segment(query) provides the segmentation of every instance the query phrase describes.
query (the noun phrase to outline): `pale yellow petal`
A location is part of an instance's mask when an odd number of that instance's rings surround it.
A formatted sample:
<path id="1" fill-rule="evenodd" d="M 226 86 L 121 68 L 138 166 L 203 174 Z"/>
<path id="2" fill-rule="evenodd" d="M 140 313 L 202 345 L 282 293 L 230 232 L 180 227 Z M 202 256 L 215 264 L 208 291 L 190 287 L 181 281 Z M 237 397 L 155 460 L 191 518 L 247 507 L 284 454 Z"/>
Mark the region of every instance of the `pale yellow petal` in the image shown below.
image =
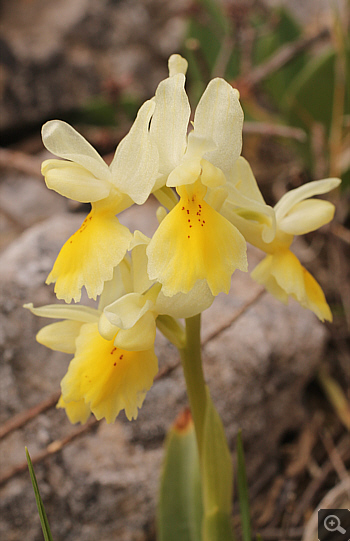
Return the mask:
<path id="1" fill-rule="evenodd" d="M 235 269 L 246 270 L 247 266 L 245 240 L 238 230 L 204 201 L 206 188 L 196 183 L 190 191 L 183 187 L 179 189 L 180 201 L 176 206 L 162 221 L 152 239 L 147 249 L 149 263 L 148 272 L 151 279 L 155 279 L 163 285 L 163 294 L 169 297 L 180 292 L 187 293 L 193 288 L 197 280 L 206 280 L 213 295 L 217 295 L 221 291 L 228 292 L 230 288 L 231 276 Z"/>
<path id="2" fill-rule="evenodd" d="M 192 289 L 187 293 L 178 293 L 171 297 L 163 295 L 162 290 L 158 295 L 156 303 L 156 310 L 158 314 L 168 315 L 174 318 L 188 318 L 198 314 L 210 307 L 213 302 L 215 297 L 212 294 L 206 280 L 198 280 Z"/>
<path id="3" fill-rule="evenodd" d="M 111 304 L 104 309 L 104 313 L 111 323 L 117 327 L 123 329 L 129 329 L 135 325 L 135 324 L 146 312 L 154 307 L 153 303 L 142 295 L 138 293 L 129 293 Z"/>
<path id="4" fill-rule="evenodd" d="M 134 325 L 132 328 L 124 329 L 119 330 L 115 339 L 114 345 L 122 349 L 129 351 L 141 351 L 148 350 L 154 347 L 154 344 L 156 336 L 156 314 L 151 311 L 147 311 Z"/>
<path id="5" fill-rule="evenodd" d="M 134 233 L 134 239 L 130 247 L 132 250 L 131 254 L 132 260 L 132 269 L 131 269 L 133 280 L 133 288 L 134 292 L 142 294 L 151 287 L 154 282 L 150 280 L 147 271 L 148 259 L 146 253 L 146 248 L 150 241 L 150 239 L 140 232 L 136 230 Z"/>
<path id="6" fill-rule="evenodd" d="M 104 313 L 102 313 L 98 322 L 98 329 L 101 336 L 106 340 L 112 340 L 115 336 L 117 330 L 116 326 L 111 323 Z"/>
<path id="7" fill-rule="evenodd" d="M 340 185 L 341 180 L 337 178 L 330 178 L 311 182 L 285 193 L 275 206 L 276 217 L 278 222 L 291 211 L 290 210 L 298 203 L 313 196 L 327 193 Z"/>
<path id="8" fill-rule="evenodd" d="M 143 204 L 150 194 L 155 183 L 159 169 L 158 154 L 157 147 L 149 132 L 149 125 L 151 117 L 154 111 L 155 104 L 154 100 L 149 100 L 143 104 L 138 113 L 135 121 L 129 132 L 120 143 L 116 151 L 111 167 L 113 181 L 116 187 L 123 193 L 128 195 L 132 200 L 138 204 Z"/>
<path id="9" fill-rule="evenodd" d="M 44 124 L 42 128 L 42 137 L 45 147 L 53 154 L 57 156 L 76 163 L 89 171 L 97 178 L 109 180 L 110 176 L 110 172 L 108 166 L 94 148 L 70 125 L 60 120 L 52 120 Z"/>
<path id="10" fill-rule="evenodd" d="M 62 160 L 50 160 L 43 161 L 41 171 L 44 176 L 47 187 L 70 199 L 81 202 L 94 202 L 106 198 L 109 194 L 112 186 L 109 180 L 105 180 L 97 178 L 89 171 L 80 165 L 75 163 Z"/>
<path id="11" fill-rule="evenodd" d="M 262 204 L 266 204 L 257 183 L 249 163 L 246 159 L 240 156 L 235 163 L 231 171 L 229 178 L 230 182 L 236 189 L 241 194 L 250 200 L 255 201 Z"/>
<path id="12" fill-rule="evenodd" d="M 272 242 L 276 234 L 276 219 L 274 209 L 266 204 L 261 194 L 252 171 L 248 162 L 243 157 L 239 157 L 233 167 L 228 179 L 229 181 L 227 185 L 228 192 L 228 196 L 221 210 L 224 215 L 235 225 L 235 214 L 248 221 L 256 224 L 256 233 L 260 235 L 263 242 L 268 243 Z M 252 226 L 246 224 L 247 229 Z"/>
<path id="13" fill-rule="evenodd" d="M 98 308 L 102 312 L 104 308 L 113 302 L 127 293 L 131 291 L 132 287 L 130 276 L 130 264 L 125 256 L 124 259 L 114 268 L 113 272 L 113 276 L 112 280 L 106 281 L 104 284 L 103 290 L 99 298 Z"/>
<path id="14" fill-rule="evenodd" d="M 202 169 L 200 163 L 200 158 L 196 159 L 185 159 L 179 166 L 172 170 L 168 178 L 167 182 L 167 186 L 172 187 L 184 186 L 187 185 L 192 184 L 197 180 L 201 173 Z"/>
<path id="15" fill-rule="evenodd" d="M 70 422 L 73 424 L 80 422 L 81 424 L 85 424 L 90 416 L 91 412 L 89 406 L 82 400 L 76 402 L 72 401 L 68 403 L 64 401 L 62 395 L 61 396 L 56 406 L 57 409 L 65 409 L 66 414 Z"/>
<path id="16" fill-rule="evenodd" d="M 284 232 L 295 235 L 301 235 L 315 230 L 330 222 L 333 219 L 335 208 L 333 204 L 327 201 L 318 199 L 308 199 L 298 203 L 291 209 L 289 213 L 280 220 L 278 226 Z"/>
<path id="17" fill-rule="evenodd" d="M 98 320 L 100 313 L 95 309 L 90 307 L 78 305 L 53 304 L 35 308 L 32 303 L 27 303 L 23 307 L 30 310 L 34 315 L 47 318 L 62 319 L 81 322 L 95 322 Z"/>
<path id="18" fill-rule="evenodd" d="M 226 183 L 226 178 L 221 169 L 216 167 L 206 160 L 202 158 L 201 163 L 202 172 L 201 173 L 201 182 L 206 186 L 212 188 L 225 185 Z"/>
<path id="19" fill-rule="evenodd" d="M 76 347 L 75 342 L 80 332 L 81 326 L 85 323 L 77 321 L 70 321 L 66 320 L 50 324 L 42 328 L 36 335 L 36 340 L 41 344 L 53 350 L 71 354 L 75 354 Z"/>
<path id="20" fill-rule="evenodd" d="M 113 214 L 106 212 L 98 212 L 92 211 L 87 217 L 80 228 L 63 246 L 57 258 L 53 268 L 47 279 L 46 283 L 55 283 L 55 292 L 58 298 L 70 302 L 73 298 L 76 303 L 81 299 L 81 288 L 85 286 L 88 296 L 95 299 L 103 290 L 104 282 L 112 279 L 114 267 L 118 265 L 125 255 L 132 237 L 128 229 L 119 223 L 118 219 Z"/>
<path id="21" fill-rule="evenodd" d="M 239 96 L 232 86 L 222 79 L 216 78 L 209 83 L 201 98 L 196 110 L 194 120 L 194 132 L 196 136 L 213 141 L 216 145 L 216 149 L 206 153 L 203 157 L 223 171 L 225 175 L 229 173 L 241 152 L 242 143 L 243 112 L 239 100 Z"/>
<path id="22" fill-rule="evenodd" d="M 184 88 L 185 80 L 183 73 L 179 73 L 161 82 L 156 90 L 155 99 L 156 105 L 150 128 L 151 135 L 158 148 L 159 156 L 159 171 L 166 177 L 175 167 L 179 165 L 184 155 L 186 148 L 188 121 L 190 117 L 190 105 Z"/>
<path id="23" fill-rule="evenodd" d="M 187 60 L 178 54 L 174 54 L 172 55 L 171 55 L 168 61 L 169 74 L 169 78 L 179 73 L 186 75 L 188 64 Z"/>
<path id="24" fill-rule="evenodd" d="M 108 423 L 112 423 L 123 408 L 128 419 L 136 418 L 138 412 L 158 370 L 158 364 L 153 348 L 147 351 L 133 352 L 121 350 L 114 346 L 114 340 L 108 341 L 103 339 L 98 332 L 97 325 L 87 324 L 82 327 L 81 332 L 77 340 L 77 349 L 75 357 L 71 362 L 66 375 L 61 382 L 62 394 L 65 403 L 78 402 L 82 400 L 88 405 L 97 419 L 105 418 Z"/>

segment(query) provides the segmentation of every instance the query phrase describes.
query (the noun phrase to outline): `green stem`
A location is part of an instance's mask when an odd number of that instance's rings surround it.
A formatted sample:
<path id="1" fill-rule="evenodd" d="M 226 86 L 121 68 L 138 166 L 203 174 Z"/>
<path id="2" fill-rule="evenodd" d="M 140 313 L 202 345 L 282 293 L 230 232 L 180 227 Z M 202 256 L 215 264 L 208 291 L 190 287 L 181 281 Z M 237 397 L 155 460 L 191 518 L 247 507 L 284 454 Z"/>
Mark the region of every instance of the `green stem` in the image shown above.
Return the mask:
<path id="1" fill-rule="evenodd" d="M 202 366 L 201 351 L 200 328 L 200 313 L 199 315 L 186 319 L 186 346 L 178 351 L 180 351 L 190 406 L 194 423 L 199 454 L 201 458 L 201 454 L 203 439 L 204 423 L 206 407 L 206 395 L 205 384 Z"/>

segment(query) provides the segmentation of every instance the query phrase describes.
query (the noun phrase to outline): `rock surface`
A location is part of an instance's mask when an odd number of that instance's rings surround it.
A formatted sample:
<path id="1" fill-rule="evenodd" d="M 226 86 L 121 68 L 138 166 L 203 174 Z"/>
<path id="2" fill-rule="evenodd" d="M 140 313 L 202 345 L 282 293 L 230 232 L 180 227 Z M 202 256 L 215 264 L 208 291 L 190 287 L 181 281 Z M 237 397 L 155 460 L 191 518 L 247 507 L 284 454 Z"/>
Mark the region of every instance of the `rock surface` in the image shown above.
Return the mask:
<path id="1" fill-rule="evenodd" d="M 260 290 L 248 275 L 237 271 L 233 277 L 230 295 L 220 295 L 209 310 L 203 314 L 204 372 L 215 403 L 223 419 L 232 450 L 238 428 L 242 426 L 250 477 L 258 480 L 278 465 L 278 443 L 286 432 L 299 426 L 305 418 L 306 412 L 303 406 L 303 394 L 321 359 L 326 336 L 325 329 L 312 314 L 293 303 L 286 307 L 265 293 L 230 326 L 230 321 L 236 312 Z M 155 539 L 155 501 L 162 458 L 162 445 L 167 429 L 187 402 L 181 366 L 157 381 L 148 394 L 137 420 L 129 423 L 122 414 L 114 425 L 100 423 L 89 433 L 75 440 L 54 456 L 38 464 L 35 469 L 55 541 L 111 541 L 150 541 Z M 46 323 L 22 308 L 23 303 L 32 302 L 36 305 L 54 302 L 52 288 L 44 285 L 44 281 L 62 244 L 84 219 L 81 215 L 60 214 L 31 227 L 0 255 L 0 345 L 1 349 L 0 382 L 0 418 L 2 422 L 45 399 L 56 391 L 69 362 L 69 356 L 48 350 L 35 342 L 35 333 Z M 40 528 L 29 478 L 26 473 L 15 477 L 0 488 L 0 538 L 5 541 L 20 539 L 35 541 L 40 537 Z M 26 427 L 6 437 L 0 444 L 1 470 L 3 475 L 24 460 L 24 445 L 28 446 L 33 457 L 52 442 L 73 432 L 63 412 L 53 409 L 33 419 Z M 138 227 L 150 235 L 155 225 L 152 200 L 148 208 L 134 208 L 127 210 L 121 220 L 132 228 Z M 177 351 L 160 336 L 157 340 L 157 351 L 161 367 L 171 365 L 178 360 Z M 249 251 L 251 269 L 259 256 L 254 250 Z"/>
<path id="2" fill-rule="evenodd" d="M 179 48 L 186 24 L 179 14 L 190 4 L 189 0 L 179 0 L 170 3 L 159 0 L 119 0 L 115 1 L 103 0 L 31 0 L 15 0 L 1 4 L 1 69 L 3 82 L 2 91 L 2 112 L 0 120 L 0 130 L 15 129 L 30 123 L 39 123 L 57 113 L 81 106 L 92 96 L 101 95 L 102 91 L 132 83 L 133 91 L 143 97 L 152 95 L 158 82 L 167 75 L 166 68 L 167 57 Z"/>

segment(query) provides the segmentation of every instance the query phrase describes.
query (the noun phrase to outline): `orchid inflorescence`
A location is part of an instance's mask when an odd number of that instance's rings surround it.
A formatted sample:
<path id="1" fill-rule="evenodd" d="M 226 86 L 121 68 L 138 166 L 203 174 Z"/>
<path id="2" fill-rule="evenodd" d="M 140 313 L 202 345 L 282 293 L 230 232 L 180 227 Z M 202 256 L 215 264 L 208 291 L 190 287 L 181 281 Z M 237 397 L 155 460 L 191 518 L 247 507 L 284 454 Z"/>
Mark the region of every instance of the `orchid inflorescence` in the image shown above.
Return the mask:
<path id="1" fill-rule="evenodd" d="M 332 320 L 332 315 L 321 288 L 290 250 L 294 236 L 308 233 L 332 221 L 335 206 L 328 201 L 312 198 L 338 187 L 340 179 L 332 178 L 311 182 L 285 194 L 273 208 L 265 203 L 248 162 L 241 156 L 243 116 L 238 91 L 220 77 L 209 83 L 198 104 L 189 133 L 190 105 L 184 88 L 187 63 L 179 54 L 169 58 L 169 77 L 159 84 L 154 97 L 142 105 L 130 131 L 117 147 L 112 163 L 108 166 L 88 142 L 65 122 L 54 120 L 43 125 L 42 136 L 45 147 L 60 159 L 48 159 L 41 165 L 47 187 L 68 198 L 91 205 L 91 210 L 78 231 L 64 244 L 47 279 L 47 284 L 54 283 L 57 299 L 79 303 L 83 286 L 89 297 L 98 301 L 96 308 L 75 304 L 59 304 L 34 308 L 32 304 L 25 304 L 35 315 L 62 320 L 43 327 L 37 335 L 37 341 L 52 349 L 74 355 L 61 384 L 62 394 L 57 406 L 65 409 L 70 421 L 85 423 L 92 411 L 96 418 L 112 423 L 122 409 L 130 420 L 136 416 L 159 368 L 154 349 L 156 327 L 180 349 L 184 346 L 184 332 L 179 319 L 192 317 L 208 308 L 220 292 L 229 293 L 232 274 L 236 269 L 247 271 L 246 241 L 267 254 L 252 272 L 252 277 L 283 303 L 292 297 L 323 320 Z M 152 193 L 161 205 L 157 212 L 159 226 L 151 239 L 138 230 L 132 234 L 115 216 L 133 204 L 143 205 Z"/>

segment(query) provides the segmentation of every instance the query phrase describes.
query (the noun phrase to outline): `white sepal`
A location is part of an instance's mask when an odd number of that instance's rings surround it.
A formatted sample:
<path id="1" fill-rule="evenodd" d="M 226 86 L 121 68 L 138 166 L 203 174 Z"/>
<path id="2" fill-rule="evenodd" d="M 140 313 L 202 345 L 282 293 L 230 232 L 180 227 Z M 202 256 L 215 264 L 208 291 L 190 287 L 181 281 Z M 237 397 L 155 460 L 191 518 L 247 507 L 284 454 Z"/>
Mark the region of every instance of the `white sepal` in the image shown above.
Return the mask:
<path id="1" fill-rule="evenodd" d="M 45 146 L 52 154 L 76 163 L 80 165 L 92 173 L 97 179 L 110 179 L 110 173 L 109 168 L 102 158 L 86 139 L 82 136 L 71 126 L 65 122 L 58 120 L 52 120 L 44 124 L 42 128 L 42 139 Z"/>
<path id="2" fill-rule="evenodd" d="M 279 202 L 275 205 L 274 210 L 275 208 L 277 222 L 279 223 L 282 218 L 287 215 L 294 206 L 298 203 L 314 196 L 327 193 L 340 185 L 341 180 L 337 178 L 329 178 L 310 182 L 293 190 L 290 191 L 283 195 Z"/>
<path id="3" fill-rule="evenodd" d="M 76 163 L 70 162 L 63 160 L 57 160 L 49 159 L 42 163 L 41 171 L 44 176 L 47 187 L 70 199 L 81 202 L 95 202 L 105 198 L 109 195 L 112 186 L 109 180 L 105 180 L 101 178 L 97 178 L 87 169 Z"/>
<path id="4" fill-rule="evenodd" d="M 316 230 L 329 222 L 333 219 L 335 208 L 333 204 L 328 201 L 317 199 L 308 199 L 298 203 L 291 209 L 289 213 L 280 220 L 278 225 L 279 229 L 287 233 L 295 235 L 302 235 Z"/>
<path id="5" fill-rule="evenodd" d="M 149 128 L 149 123 L 155 107 L 155 103 L 153 99 L 143 104 L 138 113 L 135 121 L 129 132 L 120 143 L 116 150 L 114 158 L 110 166 L 114 185 L 123 193 L 127 194 L 136 204 L 143 204 L 147 199 L 151 192 L 156 180 L 158 172 L 158 151 L 156 146 L 150 135 Z"/>
<path id="6" fill-rule="evenodd" d="M 178 73 L 161 82 L 156 90 L 155 99 L 156 106 L 151 123 L 150 132 L 159 152 L 159 172 L 167 177 L 172 170 L 180 163 L 186 150 L 187 132 L 188 124 L 190 116 L 190 107 L 187 95 L 184 89 L 185 77 L 182 73 Z"/>
<path id="7" fill-rule="evenodd" d="M 208 85 L 200 100 L 195 113 L 194 120 L 194 131 L 195 135 L 214 142 L 216 149 L 206 153 L 203 157 L 222 170 L 226 176 L 241 153 L 242 142 L 243 112 L 238 97 L 238 93 L 225 80 L 218 78 L 214 78 Z"/>
<path id="8" fill-rule="evenodd" d="M 53 350 L 70 354 L 74 354 L 76 350 L 76 346 L 75 342 L 80 332 L 81 326 L 85 323 L 78 321 L 70 321 L 66 320 L 47 325 L 38 332 L 35 339 L 41 344 Z"/>
<path id="9" fill-rule="evenodd" d="M 64 319 L 72 321 L 78 321 L 88 323 L 93 323 L 97 321 L 101 313 L 96 309 L 85 306 L 78 305 L 56 304 L 48 305 L 36 308 L 35 309 L 32 303 L 24 304 L 24 307 L 30 310 L 35 315 L 48 318 L 59 319 Z"/>

